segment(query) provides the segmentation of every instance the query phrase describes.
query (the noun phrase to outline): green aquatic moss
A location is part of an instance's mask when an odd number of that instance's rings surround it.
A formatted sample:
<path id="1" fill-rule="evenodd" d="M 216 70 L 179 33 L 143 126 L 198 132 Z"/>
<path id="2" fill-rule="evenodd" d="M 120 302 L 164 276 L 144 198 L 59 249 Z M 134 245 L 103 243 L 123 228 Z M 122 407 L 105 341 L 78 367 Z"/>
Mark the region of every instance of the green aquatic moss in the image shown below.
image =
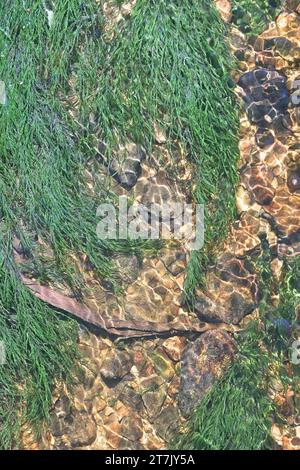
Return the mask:
<path id="1" fill-rule="evenodd" d="M 248 35 L 259 35 L 277 15 L 280 11 L 281 4 L 281 0 L 233 0 L 232 7 L 232 22 L 244 33 Z"/>
<path id="2" fill-rule="evenodd" d="M 21 424 L 30 424 L 32 430 L 38 435 L 41 428 L 41 421 L 48 418 L 52 400 L 53 385 L 61 379 L 70 384 L 75 380 L 75 373 L 74 362 L 79 359 L 76 343 L 77 337 L 77 324 L 64 316 L 56 313 L 44 303 L 34 297 L 20 282 L 11 268 L 7 266 L 8 261 L 1 247 L 0 276 L 0 336 L 1 346 L 0 369 L 0 449 L 10 449 L 13 445 L 18 447 Z"/>

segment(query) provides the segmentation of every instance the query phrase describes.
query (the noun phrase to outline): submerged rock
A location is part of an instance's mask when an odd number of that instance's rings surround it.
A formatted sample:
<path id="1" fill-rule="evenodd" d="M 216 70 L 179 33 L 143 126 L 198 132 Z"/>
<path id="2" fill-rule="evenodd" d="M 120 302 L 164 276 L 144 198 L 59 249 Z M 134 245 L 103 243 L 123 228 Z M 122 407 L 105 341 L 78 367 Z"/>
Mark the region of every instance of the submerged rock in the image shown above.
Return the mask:
<path id="1" fill-rule="evenodd" d="M 53 436 L 60 438 L 57 442 L 55 446 L 68 445 L 64 448 L 69 448 L 70 445 L 72 448 L 83 447 L 90 445 L 94 442 L 97 436 L 97 427 L 92 417 L 84 412 L 78 413 L 73 411 L 65 417 L 60 417 L 54 414 L 51 417 L 51 428 Z"/>
<path id="2" fill-rule="evenodd" d="M 242 90 L 242 95 L 245 105 L 247 115 L 250 122 L 257 125 L 258 129 L 256 135 L 256 141 L 259 146 L 263 148 L 274 144 L 274 137 L 269 130 L 272 129 L 275 133 L 280 134 L 284 133 L 288 125 L 286 121 L 286 117 L 290 100 L 289 92 L 287 86 L 287 79 L 282 73 L 262 67 L 260 67 L 242 75 L 238 83 Z"/>
<path id="3" fill-rule="evenodd" d="M 259 296 L 256 276 L 254 267 L 252 263 L 246 259 L 240 259 L 229 253 L 225 253 L 219 257 L 215 267 L 206 275 L 206 291 L 197 290 L 196 297 L 195 310 L 201 321 L 212 322 L 221 322 L 231 324 L 238 324 L 245 316 L 249 314 L 256 308 Z"/>
<path id="4" fill-rule="evenodd" d="M 116 382 L 120 381 L 123 377 L 129 373 L 132 366 L 131 358 L 129 354 L 125 352 L 121 351 L 115 351 L 111 354 L 108 354 L 104 360 L 100 369 L 100 373 L 103 379 L 107 382 L 112 382 L 112 386 Z"/>
<path id="5" fill-rule="evenodd" d="M 109 172 L 120 185 L 127 190 L 129 190 L 135 186 L 140 175 L 142 170 L 141 165 L 142 161 L 146 159 L 146 153 L 142 147 L 132 143 L 126 145 L 126 147 L 119 152 L 123 155 L 117 158 L 113 158 L 109 165 Z M 124 154 L 125 158 L 121 158 Z"/>
<path id="6" fill-rule="evenodd" d="M 157 434 L 167 442 L 169 442 L 174 435 L 178 426 L 179 420 L 179 414 L 177 408 L 173 405 L 168 405 L 160 414 L 156 419 L 155 423 L 155 427 Z"/>
<path id="7" fill-rule="evenodd" d="M 140 440 L 142 438 L 143 434 L 143 424 L 141 418 L 136 414 L 132 414 L 132 415 L 124 417 L 122 420 L 120 434 L 124 437 L 130 441 L 136 442 Z"/>
<path id="8" fill-rule="evenodd" d="M 188 344 L 182 358 L 181 382 L 178 399 L 179 407 L 184 417 L 188 417 L 191 413 L 197 404 L 207 393 L 222 375 L 229 364 L 233 362 L 236 351 L 235 343 L 229 334 L 224 331 L 218 330 L 213 330 L 205 333 L 193 343 Z"/>

